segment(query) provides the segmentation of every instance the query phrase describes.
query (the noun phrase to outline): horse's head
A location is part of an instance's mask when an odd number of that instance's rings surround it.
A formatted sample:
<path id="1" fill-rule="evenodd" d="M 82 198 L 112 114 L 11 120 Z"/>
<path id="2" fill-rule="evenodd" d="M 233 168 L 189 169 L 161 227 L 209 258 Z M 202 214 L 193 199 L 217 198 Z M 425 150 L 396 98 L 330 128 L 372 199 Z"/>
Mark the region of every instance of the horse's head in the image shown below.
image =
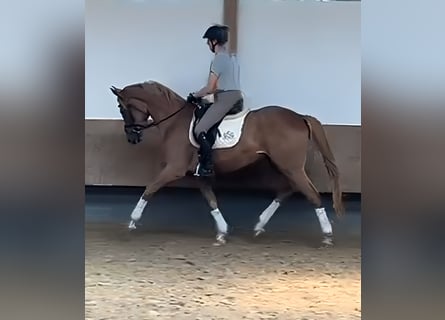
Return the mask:
<path id="1" fill-rule="evenodd" d="M 126 134 L 128 142 L 132 144 L 136 144 L 142 141 L 143 129 L 149 126 L 150 122 L 149 120 L 150 114 L 148 110 L 148 106 L 146 102 L 142 99 L 130 94 L 128 90 L 124 89 L 119 89 L 113 86 L 109 89 L 116 95 L 118 101 L 118 105 L 121 114 L 124 121 L 124 130 Z"/>
<path id="2" fill-rule="evenodd" d="M 167 126 L 171 125 L 173 119 L 177 119 L 176 114 L 186 107 L 186 101 L 172 90 L 156 81 L 150 81 L 142 83 L 130 85 L 120 89 L 113 86 L 110 89 L 117 98 L 119 108 L 125 124 L 124 129 L 129 143 L 136 144 L 142 141 L 143 129 L 153 126 L 157 126 L 162 123 L 168 123 Z"/>

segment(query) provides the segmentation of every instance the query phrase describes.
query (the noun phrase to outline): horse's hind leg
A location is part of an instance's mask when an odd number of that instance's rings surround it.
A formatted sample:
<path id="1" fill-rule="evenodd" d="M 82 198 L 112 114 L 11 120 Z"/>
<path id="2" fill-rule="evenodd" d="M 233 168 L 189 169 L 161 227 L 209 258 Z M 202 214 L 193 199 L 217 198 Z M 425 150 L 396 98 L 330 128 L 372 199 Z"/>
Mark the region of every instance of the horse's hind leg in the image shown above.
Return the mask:
<path id="1" fill-rule="evenodd" d="M 153 183 L 147 186 L 143 194 L 140 198 L 137 204 L 133 210 L 131 214 L 131 220 L 128 227 L 131 230 L 136 229 L 136 224 L 141 218 L 149 199 L 161 188 L 167 184 L 183 176 L 179 171 L 169 167 L 165 167 L 156 178 Z"/>
<path id="2" fill-rule="evenodd" d="M 316 214 L 320 224 L 321 230 L 323 234 L 322 244 L 326 246 L 333 246 L 333 232 L 331 224 L 326 214 L 325 208 L 323 207 L 320 195 L 318 191 L 306 174 L 302 165 L 300 169 L 288 168 L 281 166 L 277 162 L 277 165 L 280 170 L 290 181 L 295 188 L 295 191 L 299 191 L 314 205 Z"/>
<path id="3" fill-rule="evenodd" d="M 322 244 L 326 246 L 333 246 L 333 233 L 332 226 L 326 214 L 325 208 L 323 207 L 320 195 L 318 191 L 306 174 L 303 168 L 294 174 L 293 175 L 293 181 L 297 187 L 315 207 L 315 212 L 320 224 L 321 230 L 323 235 Z"/>
<path id="4" fill-rule="evenodd" d="M 201 180 L 199 183 L 201 192 L 207 201 L 212 210 L 211 209 L 211 214 L 215 221 L 216 226 L 217 230 L 216 241 L 215 245 L 220 245 L 226 243 L 226 238 L 228 231 L 228 226 L 221 212 L 218 207 L 216 196 L 210 184 L 207 182 Z"/>
<path id="5" fill-rule="evenodd" d="M 275 198 L 270 204 L 261 214 L 257 223 L 254 228 L 254 236 L 256 237 L 265 231 L 264 227 L 268 222 L 277 210 L 281 205 L 284 200 L 285 200 L 295 192 L 291 188 L 286 190 L 278 192 Z"/>

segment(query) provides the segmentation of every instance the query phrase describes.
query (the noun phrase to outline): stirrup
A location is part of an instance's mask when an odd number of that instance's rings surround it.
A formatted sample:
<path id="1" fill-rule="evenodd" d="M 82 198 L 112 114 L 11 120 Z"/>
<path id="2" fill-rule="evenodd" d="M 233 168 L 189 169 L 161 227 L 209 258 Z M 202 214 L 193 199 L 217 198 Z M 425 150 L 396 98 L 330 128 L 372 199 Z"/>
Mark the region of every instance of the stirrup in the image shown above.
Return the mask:
<path id="1" fill-rule="evenodd" d="M 214 170 L 212 169 L 203 169 L 201 163 L 199 162 L 193 175 L 197 177 L 207 177 L 214 176 Z M 203 171 L 205 172 L 202 172 Z"/>
<path id="2" fill-rule="evenodd" d="M 198 165 L 196 167 L 195 171 L 193 175 L 199 177 L 200 175 L 199 174 L 199 170 L 201 165 L 198 161 Z"/>

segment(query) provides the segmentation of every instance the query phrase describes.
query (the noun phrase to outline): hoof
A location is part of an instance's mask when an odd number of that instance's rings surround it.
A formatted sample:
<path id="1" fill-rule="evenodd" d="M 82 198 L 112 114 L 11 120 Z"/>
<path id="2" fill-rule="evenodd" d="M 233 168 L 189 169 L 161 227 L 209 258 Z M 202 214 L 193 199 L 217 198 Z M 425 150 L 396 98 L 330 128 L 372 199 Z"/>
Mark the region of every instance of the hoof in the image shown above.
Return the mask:
<path id="1" fill-rule="evenodd" d="M 214 246 L 218 246 L 225 245 L 226 243 L 226 234 L 218 234 L 216 237 L 216 243 L 215 241 Z"/>
<path id="2" fill-rule="evenodd" d="M 254 237 L 257 237 L 266 231 L 262 228 L 261 229 L 255 230 L 254 231 Z"/>
<path id="3" fill-rule="evenodd" d="M 128 229 L 131 230 L 135 230 L 137 228 L 136 224 L 134 220 L 131 220 L 128 226 Z"/>
<path id="4" fill-rule="evenodd" d="M 332 235 L 325 235 L 323 238 L 322 242 L 321 240 L 321 248 L 329 248 L 334 246 L 333 237 Z"/>

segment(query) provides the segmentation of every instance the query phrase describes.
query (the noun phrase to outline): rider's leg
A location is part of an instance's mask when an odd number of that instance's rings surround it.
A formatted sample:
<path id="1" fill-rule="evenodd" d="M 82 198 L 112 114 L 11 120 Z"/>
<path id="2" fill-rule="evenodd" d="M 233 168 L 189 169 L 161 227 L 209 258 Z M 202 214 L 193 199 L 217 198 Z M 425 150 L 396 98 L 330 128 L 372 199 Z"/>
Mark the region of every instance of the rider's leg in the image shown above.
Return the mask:
<path id="1" fill-rule="evenodd" d="M 215 102 L 205 113 L 196 125 L 194 131 L 195 135 L 198 139 L 200 146 L 199 155 L 200 153 L 200 165 L 198 175 L 203 175 L 208 176 L 213 174 L 212 147 L 208 140 L 207 134 L 208 130 L 223 118 L 233 107 L 233 106 L 242 96 L 239 91 L 228 91 L 215 95 Z"/>
<path id="2" fill-rule="evenodd" d="M 199 155 L 200 167 L 199 165 L 198 175 L 201 176 L 211 176 L 215 173 L 213 171 L 212 150 L 212 146 L 210 142 L 208 141 L 207 137 L 206 132 L 202 132 L 197 136 L 197 140 L 200 145 Z"/>

